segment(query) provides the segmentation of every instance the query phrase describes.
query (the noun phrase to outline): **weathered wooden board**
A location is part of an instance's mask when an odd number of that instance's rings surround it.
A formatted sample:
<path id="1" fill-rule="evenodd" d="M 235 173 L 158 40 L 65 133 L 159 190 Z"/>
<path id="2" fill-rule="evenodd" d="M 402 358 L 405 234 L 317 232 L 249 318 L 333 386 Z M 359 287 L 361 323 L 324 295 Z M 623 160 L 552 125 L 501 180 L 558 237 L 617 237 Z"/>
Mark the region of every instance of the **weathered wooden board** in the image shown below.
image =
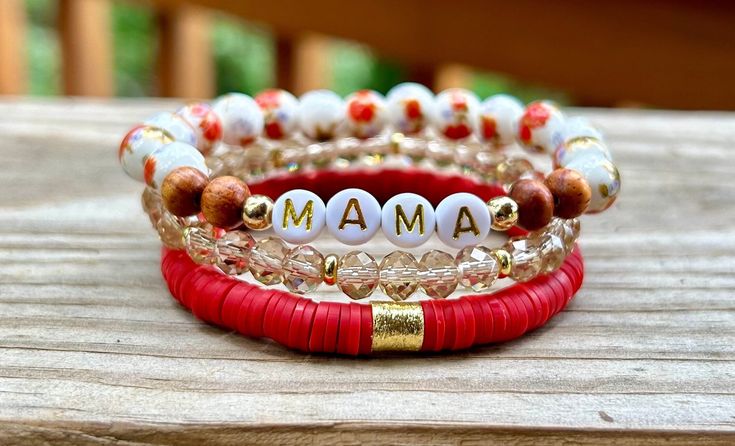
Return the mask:
<path id="1" fill-rule="evenodd" d="M 172 102 L 5 100 L 0 102 L 0 155 L 4 168 L 0 176 L 0 444 L 163 444 L 334 443 L 526 444 L 533 443 L 732 444 L 735 440 L 735 222 L 735 114 L 582 110 L 606 131 L 623 175 L 623 194 L 617 206 L 603 216 L 584 218 L 582 244 L 588 265 L 585 285 L 571 306 L 546 326 L 517 341 L 450 355 L 348 359 L 297 354 L 269 342 L 247 339 L 200 323 L 170 299 L 158 272 L 159 244 L 139 206 L 140 186 L 122 175 L 115 158 L 115 145 L 128 126 L 152 112 L 173 107 Z"/>

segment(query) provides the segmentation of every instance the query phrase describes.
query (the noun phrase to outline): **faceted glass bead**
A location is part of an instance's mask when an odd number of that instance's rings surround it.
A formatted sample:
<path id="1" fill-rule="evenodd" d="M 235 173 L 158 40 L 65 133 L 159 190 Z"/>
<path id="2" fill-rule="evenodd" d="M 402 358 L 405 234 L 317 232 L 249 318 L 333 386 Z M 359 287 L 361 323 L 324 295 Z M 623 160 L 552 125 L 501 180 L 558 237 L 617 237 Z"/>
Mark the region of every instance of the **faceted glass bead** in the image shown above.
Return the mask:
<path id="1" fill-rule="evenodd" d="M 513 259 L 510 277 L 519 282 L 525 282 L 530 280 L 537 276 L 540 272 L 542 267 L 542 260 L 539 249 L 537 244 L 537 240 L 531 239 L 512 239 L 506 244 L 505 248 L 511 255 Z"/>
<path id="2" fill-rule="evenodd" d="M 506 187 L 508 187 L 514 182 L 519 179 L 524 175 L 534 170 L 533 166 L 530 161 L 524 158 L 510 158 L 497 165 L 497 180 Z"/>
<path id="3" fill-rule="evenodd" d="M 557 218 L 553 220 L 549 227 L 549 233 L 557 236 L 563 241 L 565 252 L 565 254 L 569 254 L 574 249 L 574 245 L 579 235 L 580 227 L 579 219 L 573 219 L 565 220 Z"/>
<path id="4" fill-rule="evenodd" d="M 298 246 L 288 251 L 283 261 L 283 281 L 287 288 L 294 293 L 303 294 L 314 291 L 322 283 L 323 275 L 324 258 L 321 253 L 311 246 L 307 245 Z"/>
<path id="5" fill-rule="evenodd" d="M 351 251 L 346 254 L 340 259 L 337 271 L 337 285 L 343 293 L 353 299 L 362 299 L 371 295 L 380 282 L 380 276 L 376 260 L 370 255 L 361 251 Z"/>
<path id="6" fill-rule="evenodd" d="M 432 250 L 425 253 L 422 257 L 419 263 L 419 284 L 428 296 L 435 299 L 440 298 L 444 298 L 451 294 L 456 288 L 459 282 L 459 275 L 457 267 L 454 262 L 454 257 L 445 252 L 437 250 Z"/>
<path id="7" fill-rule="evenodd" d="M 216 250 L 215 263 L 222 271 L 229 275 L 238 275 L 247 271 L 252 250 L 255 244 L 253 237 L 248 232 L 236 230 L 227 232 L 220 238 L 216 242 Z"/>
<path id="8" fill-rule="evenodd" d="M 156 227 L 158 222 L 162 216 L 162 199 L 160 194 L 154 189 L 146 186 L 141 197 L 141 202 L 144 212 L 148 215 L 152 225 Z"/>
<path id="9" fill-rule="evenodd" d="M 469 246 L 459 251 L 456 257 L 455 262 L 459 272 L 459 282 L 465 287 L 477 292 L 485 290 L 492 286 L 498 277 L 500 267 L 497 259 L 490 249 L 482 246 Z"/>
<path id="10" fill-rule="evenodd" d="M 211 264 L 215 262 L 216 240 L 210 227 L 187 227 L 184 231 L 183 236 L 186 250 L 190 257 L 195 263 L 202 264 Z"/>
<path id="11" fill-rule="evenodd" d="M 166 246 L 173 249 L 183 249 L 185 246 L 182 233 L 183 229 L 180 219 L 172 215 L 167 212 L 163 212 L 161 217 L 156 224 L 156 229 L 162 243 Z"/>
<path id="12" fill-rule="evenodd" d="M 268 237 L 257 242 L 251 253 L 249 268 L 254 278 L 265 285 L 271 285 L 281 283 L 283 278 L 282 262 L 288 251 L 288 248 L 282 240 L 276 238 Z"/>
<path id="13" fill-rule="evenodd" d="M 553 234 L 545 234 L 540 243 L 539 249 L 543 262 L 542 271 L 545 273 L 549 273 L 559 269 L 564 261 L 566 254 L 565 244 L 561 238 Z"/>
<path id="14" fill-rule="evenodd" d="M 418 264 L 414 256 L 409 253 L 401 251 L 394 251 L 383 258 L 380 265 L 380 286 L 383 292 L 394 300 L 401 301 L 406 299 L 418 289 Z"/>

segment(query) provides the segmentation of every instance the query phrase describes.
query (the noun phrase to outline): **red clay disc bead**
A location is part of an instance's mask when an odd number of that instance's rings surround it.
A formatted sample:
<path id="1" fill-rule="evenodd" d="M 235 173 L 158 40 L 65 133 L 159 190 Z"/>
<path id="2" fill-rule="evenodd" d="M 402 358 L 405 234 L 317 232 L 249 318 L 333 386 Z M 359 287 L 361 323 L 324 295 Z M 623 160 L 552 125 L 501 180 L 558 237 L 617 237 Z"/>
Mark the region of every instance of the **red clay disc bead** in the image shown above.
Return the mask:
<path id="1" fill-rule="evenodd" d="M 164 205 L 169 212 L 176 216 L 185 217 L 197 214 L 200 210 L 200 203 L 202 194 L 209 181 L 208 177 L 198 169 L 186 166 L 174 169 L 166 176 L 161 186 L 161 196 Z"/>
<path id="2" fill-rule="evenodd" d="M 207 221 L 215 226 L 223 228 L 233 228 L 242 225 L 242 213 L 245 200 L 251 195 L 248 187 L 243 181 L 236 177 L 230 176 L 223 176 L 213 179 L 205 188 L 201 197 L 201 209 Z"/>
<path id="3" fill-rule="evenodd" d="M 509 195 L 518 205 L 519 225 L 529 231 L 540 229 L 548 224 L 552 219 L 554 212 L 554 199 L 548 188 L 540 181 L 529 179 L 522 179 L 514 182 L 510 190 Z"/>
<path id="4" fill-rule="evenodd" d="M 569 169 L 561 168 L 555 170 L 548 175 L 544 182 L 554 198 L 554 215 L 561 218 L 568 219 L 577 217 L 584 213 L 589 205 L 592 196 L 591 189 L 588 183 L 582 175 L 576 171 Z"/>

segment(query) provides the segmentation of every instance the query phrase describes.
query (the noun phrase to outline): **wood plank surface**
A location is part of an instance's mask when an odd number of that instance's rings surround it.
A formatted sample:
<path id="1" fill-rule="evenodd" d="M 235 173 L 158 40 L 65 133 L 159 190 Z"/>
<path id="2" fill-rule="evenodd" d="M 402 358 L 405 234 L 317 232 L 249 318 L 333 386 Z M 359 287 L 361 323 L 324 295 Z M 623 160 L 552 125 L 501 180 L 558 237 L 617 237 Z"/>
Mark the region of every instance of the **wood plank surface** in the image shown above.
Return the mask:
<path id="1" fill-rule="evenodd" d="M 617 206 L 602 216 L 584 217 L 581 243 L 588 267 L 584 286 L 572 304 L 546 326 L 516 341 L 455 354 L 351 359 L 295 353 L 270 342 L 248 339 L 201 323 L 170 299 L 158 271 L 159 244 L 139 206 L 140 185 L 126 178 L 117 165 L 114 149 L 126 128 L 153 112 L 177 106 L 171 101 L 4 100 L 0 101 L 0 158 L 4 163 L 0 188 L 0 444 L 138 445 L 333 444 L 532 444 L 733 444 L 735 440 L 735 159 L 735 114 L 579 110 L 605 130 L 623 175 L 623 191 Z"/>

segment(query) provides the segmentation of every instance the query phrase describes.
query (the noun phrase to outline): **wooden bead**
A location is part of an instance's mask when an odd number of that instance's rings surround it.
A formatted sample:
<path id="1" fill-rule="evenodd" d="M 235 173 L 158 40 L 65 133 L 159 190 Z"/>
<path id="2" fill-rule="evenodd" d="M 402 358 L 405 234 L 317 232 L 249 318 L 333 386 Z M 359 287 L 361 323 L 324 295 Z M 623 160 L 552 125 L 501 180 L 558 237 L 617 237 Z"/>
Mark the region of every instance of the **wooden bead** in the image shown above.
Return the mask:
<path id="1" fill-rule="evenodd" d="M 583 176 L 579 173 L 570 169 L 561 168 L 553 171 L 545 180 L 544 183 L 548 188 L 552 194 L 554 199 L 554 215 L 561 218 L 568 219 L 574 218 L 584 213 L 589 205 L 591 198 L 591 188 Z"/>
<path id="2" fill-rule="evenodd" d="M 518 205 L 518 209 L 519 217 L 518 222 L 520 226 L 529 231 L 533 231 L 541 228 L 547 225 L 552 219 L 554 210 L 554 199 L 548 188 L 540 181 L 528 179 L 523 179 L 515 182 L 511 188 L 509 195 Z"/>
<path id="3" fill-rule="evenodd" d="M 206 187 L 203 192 L 201 200 L 201 209 L 207 221 L 215 226 L 223 228 L 231 228 L 236 227 L 242 224 L 242 216 L 243 206 L 250 193 L 248 186 L 241 179 L 231 176 L 224 176 L 213 179 Z"/>
<path id="4" fill-rule="evenodd" d="M 182 217 L 190 216 L 196 214 L 200 211 L 200 203 L 203 192 L 209 181 L 207 176 L 196 168 L 184 166 L 175 169 L 166 176 L 161 187 L 161 194 L 163 203 L 167 210 L 174 215 Z"/>

